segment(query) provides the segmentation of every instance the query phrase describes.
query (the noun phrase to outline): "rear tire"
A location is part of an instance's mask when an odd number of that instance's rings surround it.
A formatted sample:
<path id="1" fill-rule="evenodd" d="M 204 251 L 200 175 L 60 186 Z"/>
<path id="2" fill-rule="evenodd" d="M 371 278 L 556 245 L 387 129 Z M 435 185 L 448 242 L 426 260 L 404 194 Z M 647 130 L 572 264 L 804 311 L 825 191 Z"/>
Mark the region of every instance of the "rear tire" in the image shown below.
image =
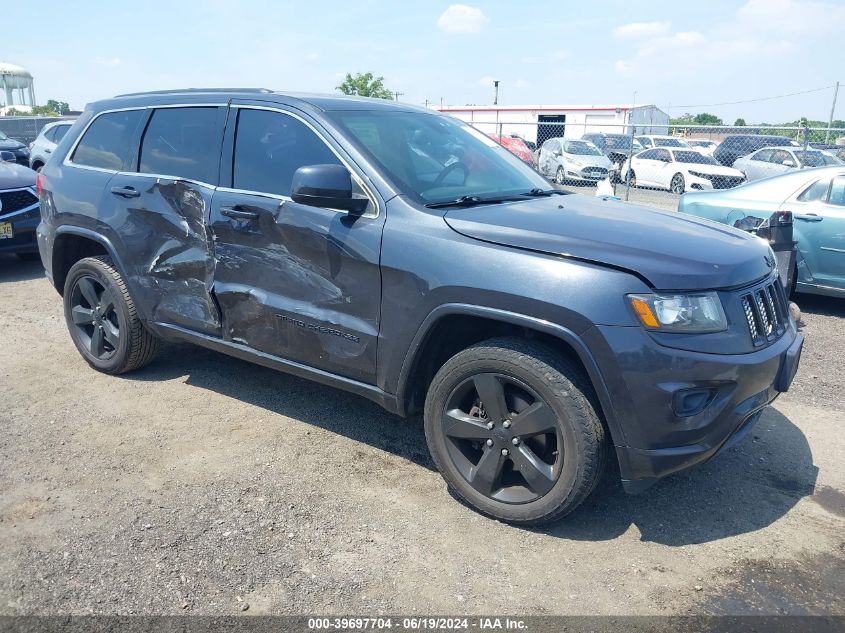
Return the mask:
<path id="1" fill-rule="evenodd" d="M 507 522 L 520 525 L 536 525 L 557 520 L 574 510 L 592 491 L 604 469 L 607 453 L 607 442 L 592 387 L 580 367 L 540 343 L 516 338 L 500 338 L 481 342 L 456 354 L 440 368 L 429 387 L 424 413 L 427 442 L 434 461 L 450 488 L 458 497 L 480 513 Z"/>
<path id="2" fill-rule="evenodd" d="M 73 341 L 83 358 L 95 369 L 104 373 L 118 375 L 143 367 L 153 360 L 158 350 L 159 340 L 144 327 L 123 279 L 110 258 L 106 256 L 84 258 L 72 266 L 66 278 L 63 297 L 66 322 Z"/>
<path id="3" fill-rule="evenodd" d="M 637 180 L 635 172 L 631 169 L 629 169 L 625 177 L 626 179 L 626 183 L 630 185 L 630 187 L 635 188 L 637 185 Z"/>

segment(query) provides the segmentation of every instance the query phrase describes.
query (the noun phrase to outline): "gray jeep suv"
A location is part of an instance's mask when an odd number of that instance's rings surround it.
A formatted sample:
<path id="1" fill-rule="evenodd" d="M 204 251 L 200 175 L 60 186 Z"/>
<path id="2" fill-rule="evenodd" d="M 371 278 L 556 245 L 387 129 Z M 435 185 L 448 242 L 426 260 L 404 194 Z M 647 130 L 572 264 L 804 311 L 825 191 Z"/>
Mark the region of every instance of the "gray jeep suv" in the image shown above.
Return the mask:
<path id="1" fill-rule="evenodd" d="M 452 118 L 388 101 L 333 96 L 292 95 L 262 90 L 185 90 L 120 96 L 88 106 L 38 177 L 42 220 L 37 234 L 46 272 L 63 298 L 69 335 L 84 359 L 98 371 L 119 375 L 151 362 L 160 340 L 187 341 L 359 394 L 402 416 L 423 410 L 428 447 L 445 480 L 460 498 L 487 515 L 520 525 L 557 519 L 575 508 L 596 485 L 608 455 L 614 455 L 627 491 L 639 491 L 664 476 L 704 461 L 739 439 L 794 376 L 803 340 L 789 315 L 771 251 L 764 242 L 744 232 L 691 217 L 561 192 L 486 135 Z"/>

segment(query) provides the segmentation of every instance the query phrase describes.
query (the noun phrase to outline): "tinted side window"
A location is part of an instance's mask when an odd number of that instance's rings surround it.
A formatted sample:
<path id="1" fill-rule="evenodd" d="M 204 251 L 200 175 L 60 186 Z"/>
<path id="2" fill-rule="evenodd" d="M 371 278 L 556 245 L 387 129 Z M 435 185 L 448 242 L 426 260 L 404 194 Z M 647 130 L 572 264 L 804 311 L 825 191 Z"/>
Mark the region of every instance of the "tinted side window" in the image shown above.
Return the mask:
<path id="1" fill-rule="evenodd" d="M 59 143 L 70 129 L 71 125 L 60 125 L 53 128 L 53 140 L 55 143 Z"/>
<path id="2" fill-rule="evenodd" d="M 141 109 L 107 113 L 98 116 L 88 128 L 73 153 L 72 162 L 76 164 L 111 170 L 119 171 L 127 168 L 134 153 L 134 147 L 131 142 L 134 133 L 144 113 Z"/>
<path id="3" fill-rule="evenodd" d="M 233 160 L 233 187 L 237 189 L 289 196 L 293 174 L 299 167 L 320 164 L 341 164 L 333 152 L 308 126 L 293 117 L 278 112 L 239 108 Z"/>
<path id="4" fill-rule="evenodd" d="M 845 206 L 845 177 L 838 177 L 833 180 L 830 191 L 829 204 L 839 206 Z"/>
<path id="5" fill-rule="evenodd" d="M 819 180 L 814 183 L 798 196 L 798 200 L 807 202 L 822 201 L 827 197 L 827 193 L 830 185 L 830 180 Z"/>
<path id="6" fill-rule="evenodd" d="M 141 146 L 139 172 L 158 174 L 206 182 L 216 182 L 216 174 L 219 163 L 219 139 L 216 133 L 217 125 L 218 109 L 214 107 L 176 107 L 155 110 L 144 134 Z"/>
<path id="7" fill-rule="evenodd" d="M 755 153 L 751 158 L 752 160 L 759 161 L 768 162 L 774 150 L 766 149 L 765 150 L 761 150 Z"/>
<path id="8" fill-rule="evenodd" d="M 669 151 L 664 149 L 655 149 L 655 159 L 665 162 L 671 162 L 671 157 Z"/>
<path id="9" fill-rule="evenodd" d="M 43 133 L 44 138 L 52 142 L 56 142 L 55 139 L 55 135 L 57 128 L 53 127 Z"/>
<path id="10" fill-rule="evenodd" d="M 638 155 L 639 158 L 649 160 L 653 160 L 657 159 L 657 150 L 647 150 L 643 152 Z"/>

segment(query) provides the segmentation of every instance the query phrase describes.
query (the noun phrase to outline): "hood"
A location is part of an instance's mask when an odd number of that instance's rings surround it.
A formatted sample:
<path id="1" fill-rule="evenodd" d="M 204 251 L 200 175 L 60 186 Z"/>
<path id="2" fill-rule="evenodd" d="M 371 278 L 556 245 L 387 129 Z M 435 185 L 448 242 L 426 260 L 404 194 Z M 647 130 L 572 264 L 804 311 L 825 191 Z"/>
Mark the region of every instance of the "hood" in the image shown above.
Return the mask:
<path id="1" fill-rule="evenodd" d="M 576 161 L 580 162 L 585 165 L 597 166 L 609 168 L 611 164 L 611 162 L 607 156 L 603 154 L 599 155 L 588 155 L 564 153 L 563 155 L 569 162 Z"/>
<path id="2" fill-rule="evenodd" d="M 25 144 L 19 141 L 9 138 L 0 140 L 0 150 L 16 150 L 25 147 Z"/>
<path id="3" fill-rule="evenodd" d="M 11 163 L 0 162 L 0 190 L 11 189 L 15 189 L 25 187 L 35 187 L 36 172 L 26 167 L 17 164 Z"/>
<path id="4" fill-rule="evenodd" d="M 664 290 L 702 290 L 739 286 L 762 278 L 773 270 L 767 260 L 769 247 L 763 240 L 739 230 L 690 216 L 614 201 L 573 194 L 505 204 L 451 209 L 443 216 L 449 227 L 468 237 L 502 245 L 579 259 L 628 270 L 647 280 L 653 288 Z"/>

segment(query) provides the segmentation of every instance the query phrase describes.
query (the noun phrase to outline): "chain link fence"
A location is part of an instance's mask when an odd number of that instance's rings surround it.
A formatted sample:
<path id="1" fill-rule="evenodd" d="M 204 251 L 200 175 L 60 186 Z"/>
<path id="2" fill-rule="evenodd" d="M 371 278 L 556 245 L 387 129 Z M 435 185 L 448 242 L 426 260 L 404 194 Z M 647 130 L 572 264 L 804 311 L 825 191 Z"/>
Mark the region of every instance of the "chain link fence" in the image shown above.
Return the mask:
<path id="1" fill-rule="evenodd" d="M 631 124 L 603 123 L 599 125 L 546 120 L 534 122 L 502 120 L 470 123 L 480 131 L 490 136 L 533 167 L 557 186 L 589 195 L 594 194 L 599 181 L 608 180 L 616 196 L 630 201 L 676 210 L 680 194 L 689 191 L 733 188 L 745 182 L 783 173 L 791 170 L 845 164 L 845 128 L 824 128 L 804 126 L 719 126 L 635 123 Z"/>
<path id="2" fill-rule="evenodd" d="M 64 120 L 72 120 L 76 118 L 72 116 L 48 117 L 27 117 L 10 116 L 6 117 L 0 117 L 0 131 L 10 138 L 18 140 L 26 144 L 33 142 L 40 132 L 46 125 L 55 121 Z"/>

